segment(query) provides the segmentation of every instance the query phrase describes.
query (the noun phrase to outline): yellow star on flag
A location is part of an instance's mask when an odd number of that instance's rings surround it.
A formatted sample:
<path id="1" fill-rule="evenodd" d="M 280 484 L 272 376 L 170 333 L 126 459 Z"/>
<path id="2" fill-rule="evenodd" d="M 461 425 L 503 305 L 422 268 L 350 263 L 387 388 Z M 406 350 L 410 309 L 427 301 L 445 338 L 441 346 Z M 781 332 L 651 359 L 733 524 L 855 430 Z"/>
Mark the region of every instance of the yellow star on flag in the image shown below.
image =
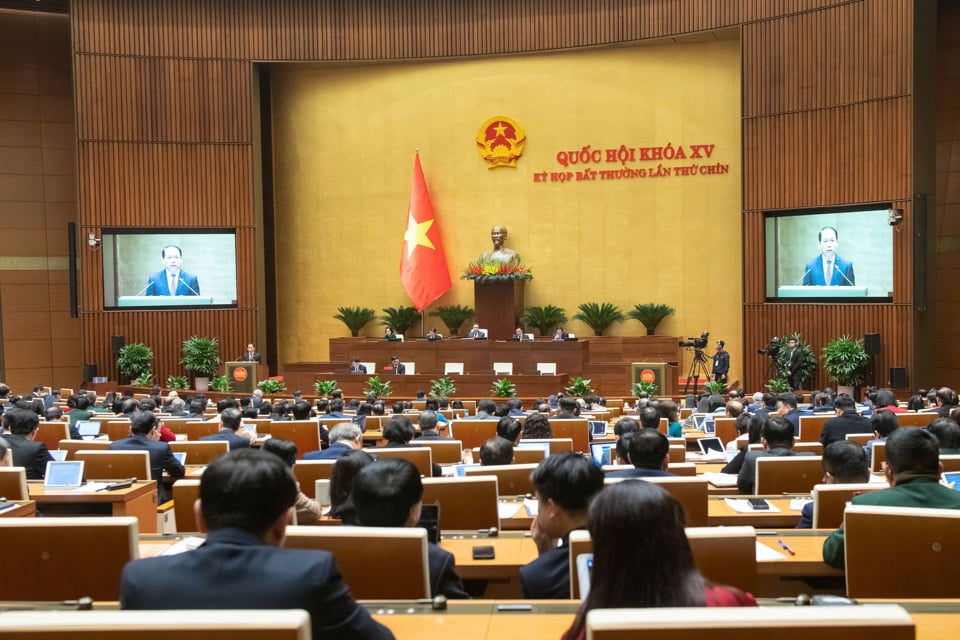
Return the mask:
<path id="1" fill-rule="evenodd" d="M 432 218 L 423 222 L 417 222 L 412 212 L 408 212 L 408 225 L 404 237 L 407 247 L 407 256 L 409 260 L 412 256 L 417 245 L 423 246 L 432 250 L 436 248 L 427 236 L 427 233 L 433 224 L 435 220 Z"/>

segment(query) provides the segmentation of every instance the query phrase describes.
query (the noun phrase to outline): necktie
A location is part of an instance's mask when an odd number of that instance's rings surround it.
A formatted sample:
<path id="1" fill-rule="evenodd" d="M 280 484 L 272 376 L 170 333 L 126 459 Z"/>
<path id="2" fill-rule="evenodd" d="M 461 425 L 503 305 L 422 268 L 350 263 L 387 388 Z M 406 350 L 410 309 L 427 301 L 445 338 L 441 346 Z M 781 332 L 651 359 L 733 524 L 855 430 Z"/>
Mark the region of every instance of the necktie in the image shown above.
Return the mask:
<path id="1" fill-rule="evenodd" d="M 171 274 L 169 278 L 170 282 L 169 287 L 170 295 L 176 295 L 177 283 L 177 277 Z"/>
<path id="2" fill-rule="evenodd" d="M 832 261 L 828 261 L 827 264 L 826 281 L 826 285 L 831 285 L 832 281 Z"/>

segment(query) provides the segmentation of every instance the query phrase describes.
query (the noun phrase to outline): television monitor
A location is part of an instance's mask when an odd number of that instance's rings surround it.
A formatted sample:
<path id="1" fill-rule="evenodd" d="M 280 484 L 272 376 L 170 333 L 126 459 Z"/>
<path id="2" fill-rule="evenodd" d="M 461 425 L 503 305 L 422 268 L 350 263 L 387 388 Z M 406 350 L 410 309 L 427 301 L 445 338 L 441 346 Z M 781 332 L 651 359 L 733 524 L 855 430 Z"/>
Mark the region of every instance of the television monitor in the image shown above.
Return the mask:
<path id="1" fill-rule="evenodd" d="M 845 208 L 815 209 L 769 212 L 765 215 L 766 297 L 768 301 L 793 300 L 799 302 L 890 302 L 893 294 L 893 231 L 889 221 L 890 203 Z"/>
<path id="2" fill-rule="evenodd" d="M 104 310 L 124 309 L 229 308 L 237 306 L 236 233 L 232 228 L 103 228 L 101 240 Z"/>

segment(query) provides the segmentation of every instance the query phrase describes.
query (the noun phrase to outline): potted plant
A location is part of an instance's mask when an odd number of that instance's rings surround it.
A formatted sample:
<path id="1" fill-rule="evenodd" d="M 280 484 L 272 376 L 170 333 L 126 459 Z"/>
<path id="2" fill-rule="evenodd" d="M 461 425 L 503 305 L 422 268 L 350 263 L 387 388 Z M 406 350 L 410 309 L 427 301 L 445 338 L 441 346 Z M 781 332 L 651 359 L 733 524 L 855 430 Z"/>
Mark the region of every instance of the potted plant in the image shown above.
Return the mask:
<path id="1" fill-rule="evenodd" d="M 383 309 L 384 315 L 378 317 L 382 325 L 391 327 L 396 334 L 405 334 L 415 323 L 419 317 L 419 313 L 414 306 L 401 306 L 396 308 L 390 307 Z"/>
<path id="2" fill-rule="evenodd" d="M 646 394 L 648 396 L 654 396 L 658 391 L 658 386 L 652 382 L 639 381 L 633 384 L 632 391 L 633 395 L 638 397 L 642 394 Z"/>
<path id="3" fill-rule="evenodd" d="M 351 337 L 357 337 L 364 326 L 375 319 L 376 315 L 373 309 L 362 307 L 338 307 L 338 313 L 332 317 L 344 323 L 351 333 Z"/>
<path id="4" fill-rule="evenodd" d="M 380 380 L 379 376 L 373 376 L 368 379 L 366 393 L 368 394 L 372 393 L 377 398 L 384 398 L 389 397 L 392 393 L 391 383 L 389 380 L 385 381 Z"/>
<path id="5" fill-rule="evenodd" d="M 131 381 L 132 386 L 147 387 L 152 387 L 154 384 L 154 376 L 152 372 L 149 371 L 142 373 L 135 379 Z"/>
<path id="6" fill-rule="evenodd" d="M 145 373 L 150 373 L 152 370 L 152 363 L 154 356 L 153 351 L 143 343 L 130 343 L 123 346 L 118 352 L 116 364 L 120 373 L 131 380 L 135 380 Z"/>
<path id="7" fill-rule="evenodd" d="M 674 315 L 675 309 L 667 305 L 652 303 L 644 303 L 642 304 L 636 304 L 633 310 L 629 311 L 627 315 L 643 324 L 646 329 L 646 335 L 654 335 L 656 327 L 668 316 Z"/>
<path id="8" fill-rule="evenodd" d="M 602 336 L 607 328 L 615 322 L 622 322 L 625 318 L 621 310 L 616 306 L 610 303 L 599 303 L 591 302 L 578 305 L 580 312 L 573 316 L 573 320 L 579 320 L 583 322 L 593 329 L 595 336 Z"/>
<path id="9" fill-rule="evenodd" d="M 314 388 L 318 396 L 327 397 L 331 396 L 334 392 L 339 391 L 336 380 L 316 380 L 314 383 Z"/>
<path id="10" fill-rule="evenodd" d="M 783 337 L 780 342 L 780 346 L 775 361 L 777 375 L 785 380 L 787 379 L 786 370 L 786 366 L 789 355 L 789 340 L 795 340 L 797 344 L 797 349 L 800 354 L 800 370 L 801 386 L 807 381 L 812 380 L 816 371 L 816 356 L 811 346 L 803 340 L 799 332 L 793 332 Z"/>
<path id="11" fill-rule="evenodd" d="M 434 311 L 430 312 L 430 316 L 439 318 L 449 330 L 451 336 L 456 336 L 461 326 L 474 315 L 474 309 L 466 306 L 459 305 L 440 306 Z"/>
<path id="12" fill-rule="evenodd" d="M 217 392 L 227 392 L 232 391 L 232 385 L 228 375 L 219 375 L 211 378 L 209 385 L 210 390 Z"/>
<path id="13" fill-rule="evenodd" d="M 169 375 L 166 380 L 166 387 L 173 390 L 184 390 L 189 388 L 189 379 L 185 376 Z"/>
<path id="14" fill-rule="evenodd" d="M 548 305 L 544 306 L 533 306 L 527 307 L 521 320 L 524 324 L 538 329 L 540 336 L 547 336 L 553 328 L 567 321 L 567 317 L 564 309 L 553 305 Z"/>
<path id="15" fill-rule="evenodd" d="M 837 383 L 839 392 L 854 396 L 854 387 L 863 384 L 863 377 L 869 358 L 863 346 L 862 340 L 852 338 L 848 336 L 843 336 L 827 343 L 822 350 L 823 366 L 829 378 Z"/>
<path id="16" fill-rule="evenodd" d="M 209 379 L 216 374 L 221 363 L 218 351 L 218 342 L 216 338 L 193 336 L 183 341 L 182 348 L 182 363 L 187 371 L 192 371 L 194 375 L 194 388 L 198 391 L 206 391 L 209 387 Z"/>
<path id="17" fill-rule="evenodd" d="M 456 393 L 456 388 L 452 379 L 448 377 L 442 377 L 431 381 L 431 389 L 429 393 L 430 397 L 434 398 L 449 397 Z"/>
<path id="18" fill-rule="evenodd" d="M 516 396 L 516 386 L 508 378 L 504 378 L 493 381 L 491 389 L 491 395 L 500 398 L 510 398 Z"/>
<path id="19" fill-rule="evenodd" d="M 718 381 L 709 381 L 704 384 L 704 392 L 710 395 L 722 395 L 726 393 L 728 389 L 726 384 L 722 382 Z"/>
<path id="20" fill-rule="evenodd" d="M 279 393 L 286 390 L 285 382 L 282 376 L 275 376 L 262 380 L 257 383 L 257 387 L 263 391 L 266 395 Z"/>
<path id="21" fill-rule="evenodd" d="M 579 377 L 570 380 L 570 385 L 565 388 L 565 393 L 570 396 L 577 397 L 583 397 L 593 394 L 593 390 L 590 384 L 591 380 L 587 379 L 586 380 L 581 377 Z"/>
<path id="22" fill-rule="evenodd" d="M 770 393 L 774 395 L 790 391 L 789 382 L 782 378 L 769 379 L 765 387 Z"/>

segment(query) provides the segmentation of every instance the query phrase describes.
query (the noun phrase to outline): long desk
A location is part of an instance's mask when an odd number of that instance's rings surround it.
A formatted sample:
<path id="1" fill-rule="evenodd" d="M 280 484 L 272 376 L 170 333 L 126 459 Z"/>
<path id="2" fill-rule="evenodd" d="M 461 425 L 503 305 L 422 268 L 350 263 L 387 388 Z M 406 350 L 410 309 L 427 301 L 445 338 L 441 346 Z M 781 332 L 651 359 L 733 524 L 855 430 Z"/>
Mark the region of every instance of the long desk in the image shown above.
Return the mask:
<path id="1" fill-rule="evenodd" d="M 92 492 L 82 489 L 44 489 L 42 481 L 28 481 L 29 498 L 37 503 L 37 512 L 54 514 L 64 508 L 69 509 L 71 515 L 89 514 L 94 515 L 130 516 L 138 518 L 139 532 L 144 533 L 155 533 L 157 529 L 157 482 L 152 480 L 135 482 L 131 487 L 117 490 Z"/>
<path id="2" fill-rule="evenodd" d="M 368 374 L 353 374 L 346 372 L 332 373 L 315 370 L 307 371 L 292 371 L 288 368 L 283 376 L 288 389 L 312 390 L 315 380 L 334 378 L 346 396 L 361 397 L 367 393 L 367 382 L 371 376 L 378 375 L 381 381 L 390 381 L 393 394 L 403 397 L 414 397 L 419 390 L 429 391 L 432 385 L 432 380 L 442 376 L 442 371 L 429 374 L 398 374 L 379 372 L 368 372 Z M 491 396 L 491 388 L 494 381 L 505 377 L 515 384 L 519 396 L 545 398 L 561 390 L 569 384 L 570 374 L 564 373 L 556 375 L 539 375 L 531 374 L 495 375 L 491 372 L 481 373 L 467 373 L 463 375 L 453 374 L 447 377 L 452 379 L 456 388 L 456 397 L 467 398 L 485 398 Z"/>

